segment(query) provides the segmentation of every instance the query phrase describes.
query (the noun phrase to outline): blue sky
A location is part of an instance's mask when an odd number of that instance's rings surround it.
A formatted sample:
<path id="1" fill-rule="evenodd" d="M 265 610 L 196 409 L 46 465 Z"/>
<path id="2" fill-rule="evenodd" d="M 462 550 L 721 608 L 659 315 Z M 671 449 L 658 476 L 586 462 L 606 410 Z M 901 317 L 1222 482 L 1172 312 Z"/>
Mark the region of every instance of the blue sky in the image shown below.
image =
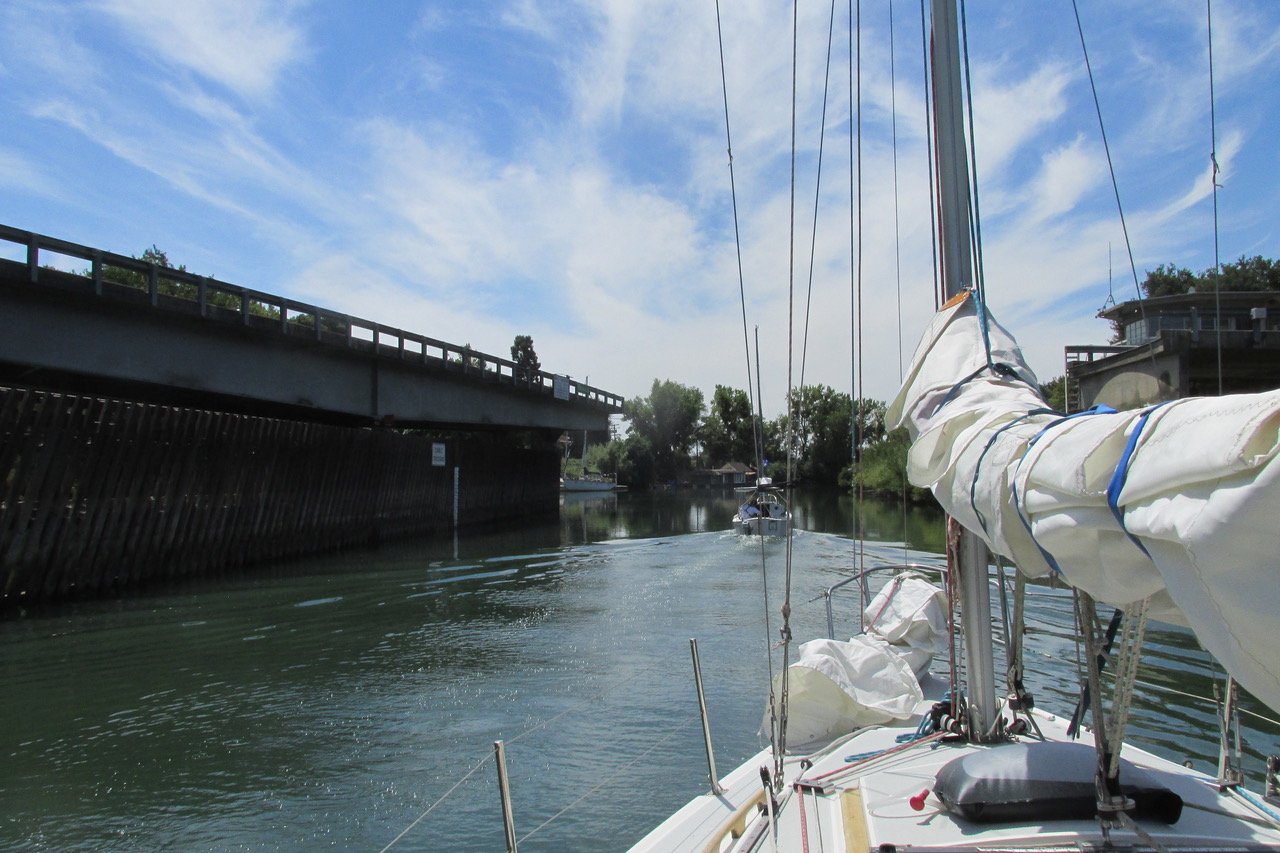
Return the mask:
<path id="1" fill-rule="evenodd" d="M 505 356 L 515 334 L 531 334 L 544 367 L 630 397 L 647 393 L 655 377 L 711 390 L 747 384 L 714 0 L 546 0 L 346 3 L 297 0 L 8 0 L 0 18 L 0 223 L 134 256 L 154 244 L 192 271 Z M 789 277 L 791 11 L 787 2 L 720 0 L 749 334 L 759 327 L 765 413 L 780 412 L 788 379 L 799 382 L 811 248 L 815 259 L 804 380 L 887 400 L 933 308 L 918 2 L 895 2 L 892 40 L 887 2 L 863 2 L 862 334 L 858 357 L 851 342 L 847 72 L 837 67 L 827 111 L 817 234 L 812 229 L 829 3 L 800 1 L 795 265 Z M 1018 337 L 1042 380 L 1061 374 L 1063 345 L 1107 342 L 1109 326 L 1094 316 L 1109 295 L 1131 299 L 1134 289 L 1070 2 L 1065 0 L 972 3 L 968 10 L 987 286 L 994 314 Z M 1139 275 L 1163 262 L 1202 270 L 1213 264 L 1209 95 L 1203 1 L 1080 0 L 1080 9 Z M 1280 1 L 1248 0 L 1213 5 L 1221 258 L 1280 252 Z M 845 63 L 845 36 L 837 36 L 836 63 Z"/>

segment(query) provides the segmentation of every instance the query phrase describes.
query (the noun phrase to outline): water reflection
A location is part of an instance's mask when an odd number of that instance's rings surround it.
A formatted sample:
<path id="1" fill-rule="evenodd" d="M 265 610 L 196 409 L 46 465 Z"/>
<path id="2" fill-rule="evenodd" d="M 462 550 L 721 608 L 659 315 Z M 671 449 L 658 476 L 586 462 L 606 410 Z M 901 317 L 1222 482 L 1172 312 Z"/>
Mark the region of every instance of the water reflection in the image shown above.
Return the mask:
<path id="1" fill-rule="evenodd" d="M 703 489 L 668 492 L 563 493 L 561 498 L 560 545 L 565 546 L 628 538 L 650 538 L 730 530 L 733 517 L 745 495 L 732 489 L 714 490 Z M 913 505 L 869 498 L 858 502 L 848 491 L 819 488 L 790 489 L 785 495 L 793 514 L 796 529 L 898 544 L 913 550 L 941 552 L 944 542 L 943 514 L 935 505 Z"/>

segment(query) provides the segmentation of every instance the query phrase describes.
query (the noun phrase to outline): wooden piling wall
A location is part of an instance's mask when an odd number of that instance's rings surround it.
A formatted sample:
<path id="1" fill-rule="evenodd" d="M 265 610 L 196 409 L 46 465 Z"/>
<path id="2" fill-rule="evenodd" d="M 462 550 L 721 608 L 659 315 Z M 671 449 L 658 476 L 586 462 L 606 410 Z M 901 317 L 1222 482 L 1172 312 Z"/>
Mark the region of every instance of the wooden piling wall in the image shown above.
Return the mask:
<path id="1" fill-rule="evenodd" d="M 455 466 L 458 470 L 458 519 L 460 526 L 556 511 L 558 459 L 554 449 L 521 449 L 491 437 L 458 435 L 444 442 L 387 428 L 364 429 L 290 421 L 16 387 L 0 387 L 0 602 L 9 605 L 100 595 L 128 589 L 158 579 L 207 575 L 249 564 L 374 543 L 380 539 L 449 530 L 453 527 Z M 433 443 L 446 443 L 445 466 L 433 465 Z"/>

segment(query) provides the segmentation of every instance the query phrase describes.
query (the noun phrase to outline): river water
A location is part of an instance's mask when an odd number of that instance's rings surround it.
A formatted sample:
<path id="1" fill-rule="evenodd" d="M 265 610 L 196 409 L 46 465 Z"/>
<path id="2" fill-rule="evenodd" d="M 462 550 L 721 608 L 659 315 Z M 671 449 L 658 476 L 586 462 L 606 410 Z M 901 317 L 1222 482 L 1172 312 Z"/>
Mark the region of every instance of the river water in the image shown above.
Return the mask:
<path id="1" fill-rule="evenodd" d="M 703 787 L 707 775 L 687 641 L 698 638 L 718 765 L 722 775 L 765 745 L 758 733 L 786 571 L 786 542 L 736 537 L 728 531 L 736 500 L 720 493 L 621 494 L 570 499 L 556 522 L 443 540 L 417 541 L 268 567 L 216 582 L 179 584 L 127 599 L 74 605 L 0 623 L 4 688 L 0 705 L 0 849 L 10 851 L 301 851 L 305 850 L 494 851 L 505 847 L 492 743 L 506 741 L 514 815 L 521 851 L 623 850 Z M 943 524 L 935 512 L 869 503 L 857 519 L 847 496 L 800 492 L 794 496 L 798 530 L 791 542 L 793 632 L 798 641 L 826 633 L 821 593 L 860 559 L 939 563 Z M 1209 771 L 1216 754 L 1212 706 L 1182 700 L 1181 693 L 1211 696 L 1211 668 L 1185 631 L 1151 630 L 1132 731 L 1146 747 Z M 1029 617 L 1029 684 L 1041 706 L 1069 712 L 1075 696 L 1075 655 L 1069 594 L 1050 590 Z M 1276 727 L 1247 718 L 1245 769 L 1256 777 L 1264 754 L 1277 751 Z M 852 596 L 841 607 L 837 635 L 857 628 Z M 855 557 L 854 524 L 864 535 L 863 557 Z"/>

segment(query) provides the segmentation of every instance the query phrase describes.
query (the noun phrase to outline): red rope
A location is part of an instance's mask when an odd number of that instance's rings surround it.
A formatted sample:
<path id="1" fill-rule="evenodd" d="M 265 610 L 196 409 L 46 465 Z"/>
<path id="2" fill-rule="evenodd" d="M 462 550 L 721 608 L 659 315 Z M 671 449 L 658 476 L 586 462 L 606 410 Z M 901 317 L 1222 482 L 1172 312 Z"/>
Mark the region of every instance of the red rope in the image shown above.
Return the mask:
<path id="1" fill-rule="evenodd" d="M 807 814 L 805 804 L 803 788 L 797 788 L 800 812 L 800 820 L 802 847 L 803 853 L 808 853 Z"/>

